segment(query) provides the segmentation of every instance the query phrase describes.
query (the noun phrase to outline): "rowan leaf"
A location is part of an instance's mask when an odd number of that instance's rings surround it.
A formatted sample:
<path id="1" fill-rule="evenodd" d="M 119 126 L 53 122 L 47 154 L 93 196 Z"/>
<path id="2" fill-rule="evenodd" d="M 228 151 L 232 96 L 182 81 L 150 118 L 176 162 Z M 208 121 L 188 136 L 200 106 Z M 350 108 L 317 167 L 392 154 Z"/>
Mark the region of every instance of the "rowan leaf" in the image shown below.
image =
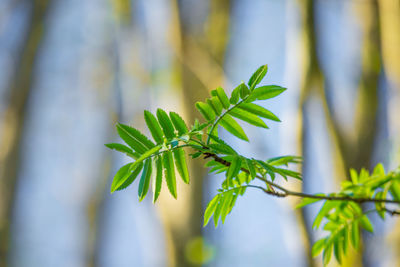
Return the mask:
<path id="1" fill-rule="evenodd" d="M 177 198 L 176 181 L 175 171 L 174 166 L 172 153 L 171 151 L 167 151 L 163 153 L 163 161 L 164 173 L 166 180 L 167 186 L 171 194 L 175 199 Z"/>
<path id="2" fill-rule="evenodd" d="M 120 168 L 115 175 L 112 182 L 111 189 L 111 194 L 115 191 L 124 189 L 130 185 L 136 178 L 142 169 L 143 168 L 143 164 L 137 164 L 135 168 L 136 169 L 131 169 L 131 167 L 133 163 L 129 163 Z"/>
<path id="3" fill-rule="evenodd" d="M 248 82 L 249 87 L 251 92 L 255 87 L 256 85 L 260 83 L 265 76 L 268 70 L 268 66 L 266 65 L 262 65 L 253 73 Z"/>
<path id="4" fill-rule="evenodd" d="M 157 144 L 159 144 L 163 143 L 163 133 L 159 124 L 157 120 L 154 115 L 150 112 L 146 110 L 144 112 L 144 117 L 147 125 L 153 137 Z"/>
<path id="5" fill-rule="evenodd" d="M 224 90 L 220 87 L 219 86 L 216 90 L 216 95 L 219 99 L 225 109 L 228 109 L 230 105 L 229 99 Z"/>
<path id="6" fill-rule="evenodd" d="M 249 140 L 241 126 L 229 115 L 227 113 L 219 122 L 219 124 L 229 132 L 235 136 L 243 140 L 248 141 L 250 141 Z"/>
<path id="7" fill-rule="evenodd" d="M 253 103 L 242 103 L 240 104 L 239 104 L 238 108 L 249 112 L 255 115 L 271 120 L 279 122 L 281 122 L 279 118 L 277 116 L 267 109 L 263 107 Z"/>
<path id="8" fill-rule="evenodd" d="M 104 145 L 109 148 L 117 151 L 120 152 L 124 153 L 130 157 L 137 159 L 140 155 L 139 153 L 135 152 L 130 148 L 122 144 L 116 143 L 109 143 Z"/>
<path id="9" fill-rule="evenodd" d="M 180 136 L 184 135 L 189 132 L 186 124 L 182 118 L 181 119 L 180 115 L 174 112 L 170 112 L 169 114 L 172 122 L 175 127 L 175 128 Z"/>
<path id="10" fill-rule="evenodd" d="M 180 149 L 174 149 L 173 152 L 175 161 L 175 165 L 183 181 L 187 184 L 189 184 L 189 174 L 184 151 L 182 148 L 178 148 Z"/>
<path id="11" fill-rule="evenodd" d="M 232 116 L 242 120 L 253 125 L 264 128 L 268 129 L 268 127 L 263 120 L 262 120 L 257 116 L 247 111 L 240 109 L 233 109 L 228 113 Z"/>
<path id="12" fill-rule="evenodd" d="M 173 139 L 175 137 L 174 128 L 172 123 L 170 119 L 165 111 L 161 109 L 157 109 L 157 113 L 156 113 L 159 123 L 161 126 L 165 136 L 169 140 Z"/>
<path id="13" fill-rule="evenodd" d="M 197 101 L 195 105 L 198 110 L 203 116 L 207 121 L 210 121 L 215 119 L 216 115 L 214 111 L 210 105 L 206 103 L 199 101 L 198 103 Z"/>
<path id="14" fill-rule="evenodd" d="M 247 103 L 252 102 L 256 100 L 264 100 L 268 99 L 273 98 L 279 95 L 287 89 L 280 86 L 274 85 L 267 85 L 269 86 L 265 86 L 259 87 L 254 89 L 246 100 Z"/>
<path id="15" fill-rule="evenodd" d="M 150 179 L 152 171 L 152 159 L 150 158 L 148 158 L 145 162 L 141 178 L 139 184 L 138 191 L 139 201 L 142 201 L 146 195 L 148 191 L 150 183 Z"/>
<path id="16" fill-rule="evenodd" d="M 163 174 L 162 172 L 163 170 L 162 160 L 161 156 L 157 156 L 155 160 L 156 170 L 156 175 L 153 179 L 153 202 L 154 203 L 156 202 L 158 198 L 161 191 Z"/>
<path id="17" fill-rule="evenodd" d="M 218 204 L 219 198 L 220 198 L 220 194 L 217 194 L 208 204 L 204 214 L 204 222 L 203 226 L 206 226 L 208 223 L 211 217 L 214 213 Z"/>

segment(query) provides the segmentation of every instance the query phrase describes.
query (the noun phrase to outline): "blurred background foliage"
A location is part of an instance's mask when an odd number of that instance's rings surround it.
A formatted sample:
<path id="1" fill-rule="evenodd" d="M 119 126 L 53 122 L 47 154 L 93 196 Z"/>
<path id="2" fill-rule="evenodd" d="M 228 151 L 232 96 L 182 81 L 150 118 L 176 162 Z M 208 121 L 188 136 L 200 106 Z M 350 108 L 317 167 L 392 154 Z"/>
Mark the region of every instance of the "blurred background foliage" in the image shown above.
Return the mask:
<path id="1" fill-rule="evenodd" d="M 202 228 L 202 215 L 205 203 L 212 198 L 221 179 L 216 175 L 206 177 L 202 159 L 190 161 L 191 185 L 178 184 L 180 198 L 176 201 L 165 193 L 155 207 L 148 198 L 139 204 L 136 196 L 137 184 L 120 193 L 109 195 L 112 174 L 127 160 L 102 145 L 117 140 L 114 124 L 118 121 L 131 124 L 144 131 L 143 109 L 154 110 L 158 107 L 179 112 L 191 123 L 198 115 L 193 103 L 205 98 L 209 91 L 221 85 L 229 91 L 242 80 L 246 81 L 254 69 L 263 64 L 270 64 L 266 83 L 283 85 L 289 89 L 279 98 L 265 105 L 284 121 L 271 125 L 268 131 L 251 130 L 249 143 L 227 138 L 230 143 L 245 155 L 263 158 L 286 154 L 304 155 L 304 191 L 310 193 L 335 191 L 348 174 L 348 168 L 370 167 L 381 161 L 388 170 L 400 164 L 400 0 L 130 0 L 1 0 L 0 8 L 0 266 L 271 266 L 320 266 L 321 258 L 311 259 L 310 246 L 322 233 L 309 230 L 318 207 L 293 211 L 294 202 L 270 198 L 257 191 L 240 200 L 224 226 Z M 400 224 L 393 218 L 384 224 L 376 218 L 376 235 L 364 234 L 362 252 L 354 253 L 343 265 L 350 266 L 400 266 Z M 293 183 L 292 188 L 301 189 L 299 183 Z"/>

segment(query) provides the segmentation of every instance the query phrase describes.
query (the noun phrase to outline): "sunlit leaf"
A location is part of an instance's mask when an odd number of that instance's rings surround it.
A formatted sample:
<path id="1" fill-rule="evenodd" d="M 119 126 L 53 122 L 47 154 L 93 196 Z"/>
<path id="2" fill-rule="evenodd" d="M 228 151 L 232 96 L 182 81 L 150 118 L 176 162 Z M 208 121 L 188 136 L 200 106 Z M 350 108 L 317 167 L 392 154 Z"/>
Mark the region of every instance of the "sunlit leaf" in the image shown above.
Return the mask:
<path id="1" fill-rule="evenodd" d="M 276 85 L 267 85 L 269 86 L 265 86 L 259 87 L 254 89 L 246 100 L 247 103 L 252 102 L 256 100 L 264 100 L 268 99 L 273 98 L 279 95 L 287 89 Z"/>
<path id="2" fill-rule="evenodd" d="M 163 153 L 163 159 L 164 175 L 166 179 L 167 186 L 171 194 L 174 198 L 177 198 L 176 181 L 175 171 L 174 166 L 172 153 L 171 151 L 167 151 Z"/>
<path id="3" fill-rule="evenodd" d="M 242 160 L 241 157 L 237 156 L 235 156 L 231 162 L 231 163 L 226 174 L 227 181 L 228 180 L 230 180 L 238 174 L 241 168 L 241 164 Z"/>
<path id="4" fill-rule="evenodd" d="M 132 163 L 129 163 L 120 168 L 118 172 L 115 174 L 111 187 L 111 194 L 115 191 L 124 189 L 130 185 L 136 178 L 142 169 L 143 168 L 143 164 L 137 164 L 135 169 L 131 169 Z"/>
<path id="5" fill-rule="evenodd" d="M 237 107 L 240 109 L 242 109 L 258 116 L 271 120 L 280 122 L 280 120 L 277 116 L 267 109 L 266 109 L 263 107 L 253 103 L 242 103 Z"/>
<path id="6" fill-rule="evenodd" d="M 144 112 L 144 117 L 147 125 L 153 137 L 157 144 L 159 144 L 163 143 L 163 133 L 159 124 L 157 120 L 154 115 L 150 112 L 146 110 Z"/>
<path id="7" fill-rule="evenodd" d="M 253 73 L 248 82 L 249 87 L 251 92 L 255 87 L 256 85 L 260 83 L 265 76 L 268 70 L 268 66 L 266 65 L 262 65 Z"/>
<path id="8" fill-rule="evenodd" d="M 232 92 L 231 95 L 230 100 L 229 100 L 231 104 L 237 104 L 239 100 L 240 93 L 240 89 L 241 85 L 237 86 Z"/>
<path id="9" fill-rule="evenodd" d="M 165 111 L 161 109 L 157 109 L 157 113 L 156 113 L 158 120 L 167 139 L 169 140 L 175 137 L 173 124 Z"/>
<path id="10" fill-rule="evenodd" d="M 198 110 L 203 116 L 207 121 L 214 120 L 216 116 L 215 112 L 214 111 L 210 105 L 206 103 L 202 102 L 199 101 L 198 103 L 197 101 L 195 105 Z"/>
<path id="11" fill-rule="evenodd" d="M 220 196 L 220 194 L 217 194 L 208 204 L 204 214 L 204 222 L 203 226 L 206 226 L 208 223 L 211 217 L 216 209 Z"/>
<path id="12" fill-rule="evenodd" d="M 155 146 L 155 144 L 151 141 L 144 135 L 138 130 L 133 127 L 119 123 L 117 123 L 117 127 L 120 128 L 121 128 L 138 141 L 142 144 L 148 149 L 149 149 Z"/>
<path id="13" fill-rule="evenodd" d="M 230 208 L 229 210 L 230 204 L 233 198 L 233 191 L 231 190 L 226 193 L 225 194 L 225 198 L 221 211 L 221 220 L 223 224 L 225 221 L 225 219 L 230 210 Z"/>
<path id="14" fill-rule="evenodd" d="M 174 112 L 170 112 L 169 114 L 172 122 L 174 124 L 175 128 L 178 132 L 179 135 L 181 136 L 187 133 L 188 133 L 188 129 L 183 119 L 178 114 Z"/>
<path id="15" fill-rule="evenodd" d="M 148 149 L 140 142 L 129 132 L 123 127 L 120 126 L 122 125 L 117 124 L 116 128 L 119 135 L 125 142 L 125 143 L 129 145 L 132 149 L 140 154 L 142 154 Z"/>
<path id="16" fill-rule="evenodd" d="M 219 124 L 229 132 L 235 136 L 243 140 L 248 141 L 249 141 L 248 138 L 244 132 L 242 128 L 232 117 L 227 114 L 220 120 Z"/>
<path id="17" fill-rule="evenodd" d="M 132 159 L 137 159 L 140 155 L 139 153 L 135 152 L 130 148 L 122 144 L 116 143 L 108 143 L 110 144 L 105 144 L 105 146 L 111 149 L 124 153 L 130 157 L 134 158 Z"/>
<path id="18" fill-rule="evenodd" d="M 295 208 L 298 209 L 296 208 L 301 208 L 308 205 L 315 203 L 322 200 L 323 199 L 308 198 L 304 197 L 306 198 L 302 198 L 301 202 L 298 204 L 297 204 Z M 314 195 L 318 196 L 325 196 L 325 194 L 321 193 L 317 194 Z"/>
<path id="19" fill-rule="evenodd" d="M 325 240 L 326 242 L 325 238 L 321 239 L 318 239 L 320 240 L 316 241 L 312 247 L 312 257 L 316 257 L 317 256 L 321 253 L 325 246 Z"/>
<path id="20" fill-rule="evenodd" d="M 228 109 L 230 105 L 229 99 L 224 90 L 220 87 L 219 86 L 216 90 L 216 96 L 218 97 L 224 108 L 224 109 Z"/>
<path id="21" fill-rule="evenodd" d="M 246 164 L 250 174 L 250 175 L 253 180 L 255 178 L 257 174 L 252 160 L 251 159 L 247 159 L 246 157 Z"/>
<path id="22" fill-rule="evenodd" d="M 370 232 L 374 232 L 372 231 L 374 230 L 372 225 L 369 219 L 366 215 L 363 215 L 360 220 L 360 224 L 362 228 L 363 227 L 366 230 Z"/>
<path id="23" fill-rule="evenodd" d="M 268 128 L 264 121 L 257 116 L 247 111 L 240 109 L 232 109 L 229 113 L 230 115 L 242 120 L 246 122 L 259 127 Z"/>
<path id="24" fill-rule="evenodd" d="M 161 191 L 162 185 L 162 181 L 163 175 L 162 173 L 163 169 L 162 160 L 161 156 L 157 156 L 155 160 L 156 170 L 156 175 L 153 179 L 153 187 L 152 185 L 153 193 L 153 202 L 154 204 L 157 200 Z"/>
<path id="25" fill-rule="evenodd" d="M 222 104 L 218 98 L 219 97 L 214 96 L 209 99 L 206 100 L 209 106 L 211 106 L 216 114 L 217 116 L 221 115 L 223 108 Z"/>
<path id="26" fill-rule="evenodd" d="M 141 178 L 139 184 L 138 191 L 139 201 L 142 201 L 146 195 L 148 191 L 150 183 L 150 179 L 152 171 L 152 162 L 151 158 L 148 158 L 145 162 Z"/>
<path id="27" fill-rule="evenodd" d="M 183 181 L 188 184 L 189 182 L 189 174 L 184 151 L 182 148 L 178 148 L 180 149 L 174 149 L 173 152 L 175 161 L 175 165 Z"/>

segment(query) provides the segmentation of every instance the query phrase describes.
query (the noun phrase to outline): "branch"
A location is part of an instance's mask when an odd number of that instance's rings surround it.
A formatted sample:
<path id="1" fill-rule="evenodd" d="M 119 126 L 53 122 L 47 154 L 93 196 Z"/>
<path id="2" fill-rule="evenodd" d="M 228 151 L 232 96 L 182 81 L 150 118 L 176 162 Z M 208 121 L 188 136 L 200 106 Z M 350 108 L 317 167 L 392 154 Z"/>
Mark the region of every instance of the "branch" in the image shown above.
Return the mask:
<path id="1" fill-rule="evenodd" d="M 400 204 L 400 201 L 387 199 L 362 198 L 358 198 L 349 196 L 322 196 L 309 194 L 301 192 L 297 192 L 289 190 L 260 176 L 257 175 L 256 178 L 283 192 L 278 192 L 260 187 L 258 188 L 264 190 L 264 193 L 278 197 L 284 197 L 293 196 L 303 198 L 307 198 L 325 200 L 351 201 L 358 203 L 365 203 L 369 202 L 376 203 L 385 203 Z M 213 153 L 206 152 L 202 154 L 206 157 L 204 158 L 212 157 L 215 161 L 220 163 L 228 167 L 229 167 L 231 163 L 221 158 L 217 155 Z M 384 210 L 392 215 L 400 215 L 400 211 L 384 209 Z M 249 170 L 242 168 L 242 171 L 249 174 Z"/>
<path id="2" fill-rule="evenodd" d="M 400 215 L 400 210 L 393 210 L 385 208 L 382 208 L 380 209 L 390 214 L 391 216 Z"/>

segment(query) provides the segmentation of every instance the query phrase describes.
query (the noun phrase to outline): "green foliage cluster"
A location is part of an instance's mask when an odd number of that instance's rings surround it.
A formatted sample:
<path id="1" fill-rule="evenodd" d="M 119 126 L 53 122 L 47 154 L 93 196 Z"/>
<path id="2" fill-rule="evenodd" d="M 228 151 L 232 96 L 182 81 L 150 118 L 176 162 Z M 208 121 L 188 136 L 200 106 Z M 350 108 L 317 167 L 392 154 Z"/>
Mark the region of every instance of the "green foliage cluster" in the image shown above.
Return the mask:
<path id="1" fill-rule="evenodd" d="M 302 159 L 296 156 L 281 156 L 265 160 L 245 157 L 219 137 L 219 132 L 222 127 L 232 135 L 242 140 L 249 141 L 247 136 L 237 119 L 257 127 L 268 128 L 264 120 L 280 121 L 278 117 L 269 110 L 253 102 L 275 98 L 287 89 L 276 85 L 258 86 L 268 71 L 267 64 L 257 69 L 246 84 L 242 82 L 232 92 L 229 98 L 224 89 L 220 87 L 211 91 L 211 96 L 204 101 L 196 103 L 196 107 L 204 119 L 203 123 L 196 120 L 190 128 L 177 113 L 158 109 L 155 115 L 148 111 L 144 111 L 144 118 L 153 140 L 149 139 L 138 130 L 130 126 L 119 123 L 116 126 L 118 134 L 126 144 L 110 143 L 105 146 L 126 154 L 134 160 L 119 169 L 114 178 L 111 187 L 111 192 L 124 189 L 134 182 L 141 173 L 138 191 L 139 202 L 145 199 L 152 181 L 153 202 L 156 202 L 161 191 L 162 182 L 164 178 L 171 196 L 177 199 L 176 171 L 185 183 L 189 183 L 189 173 L 186 159 L 189 154 L 193 159 L 202 156 L 209 161 L 205 165 L 211 173 L 226 173 L 217 194 L 208 204 L 204 216 L 204 226 L 208 223 L 212 216 L 215 227 L 220 221 L 223 223 L 235 204 L 238 197 L 246 192 L 246 188 L 257 188 L 270 195 L 278 197 L 296 196 L 303 198 L 298 207 L 303 207 L 321 200 L 325 201 L 313 224 L 316 229 L 325 220 L 324 228 L 329 234 L 315 243 L 311 252 L 315 256 L 323 251 L 324 264 L 329 263 L 332 251 L 339 263 L 346 253 L 349 241 L 358 249 L 360 236 L 360 227 L 373 232 L 372 225 L 366 215 L 373 211 L 364 211 L 361 204 L 365 202 L 374 202 L 376 207 L 375 211 L 384 219 L 385 213 L 398 214 L 397 210 L 391 210 L 386 207 L 387 203 L 400 205 L 400 171 L 385 173 L 381 165 L 377 166 L 371 176 L 365 169 L 358 175 L 353 169 L 351 173 L 351 181 L 344 181 L 341 192 L 330 194 L 318 194 L 312 195 L 291 191 L 275 183 L 277 176 L 287 180 L 291 178 L 302 180 L 301 174 L 288 168 L 289 164 L 300 164 Z M 255 180 L 261 181 L 263 186 L 256 184 Z"/>

